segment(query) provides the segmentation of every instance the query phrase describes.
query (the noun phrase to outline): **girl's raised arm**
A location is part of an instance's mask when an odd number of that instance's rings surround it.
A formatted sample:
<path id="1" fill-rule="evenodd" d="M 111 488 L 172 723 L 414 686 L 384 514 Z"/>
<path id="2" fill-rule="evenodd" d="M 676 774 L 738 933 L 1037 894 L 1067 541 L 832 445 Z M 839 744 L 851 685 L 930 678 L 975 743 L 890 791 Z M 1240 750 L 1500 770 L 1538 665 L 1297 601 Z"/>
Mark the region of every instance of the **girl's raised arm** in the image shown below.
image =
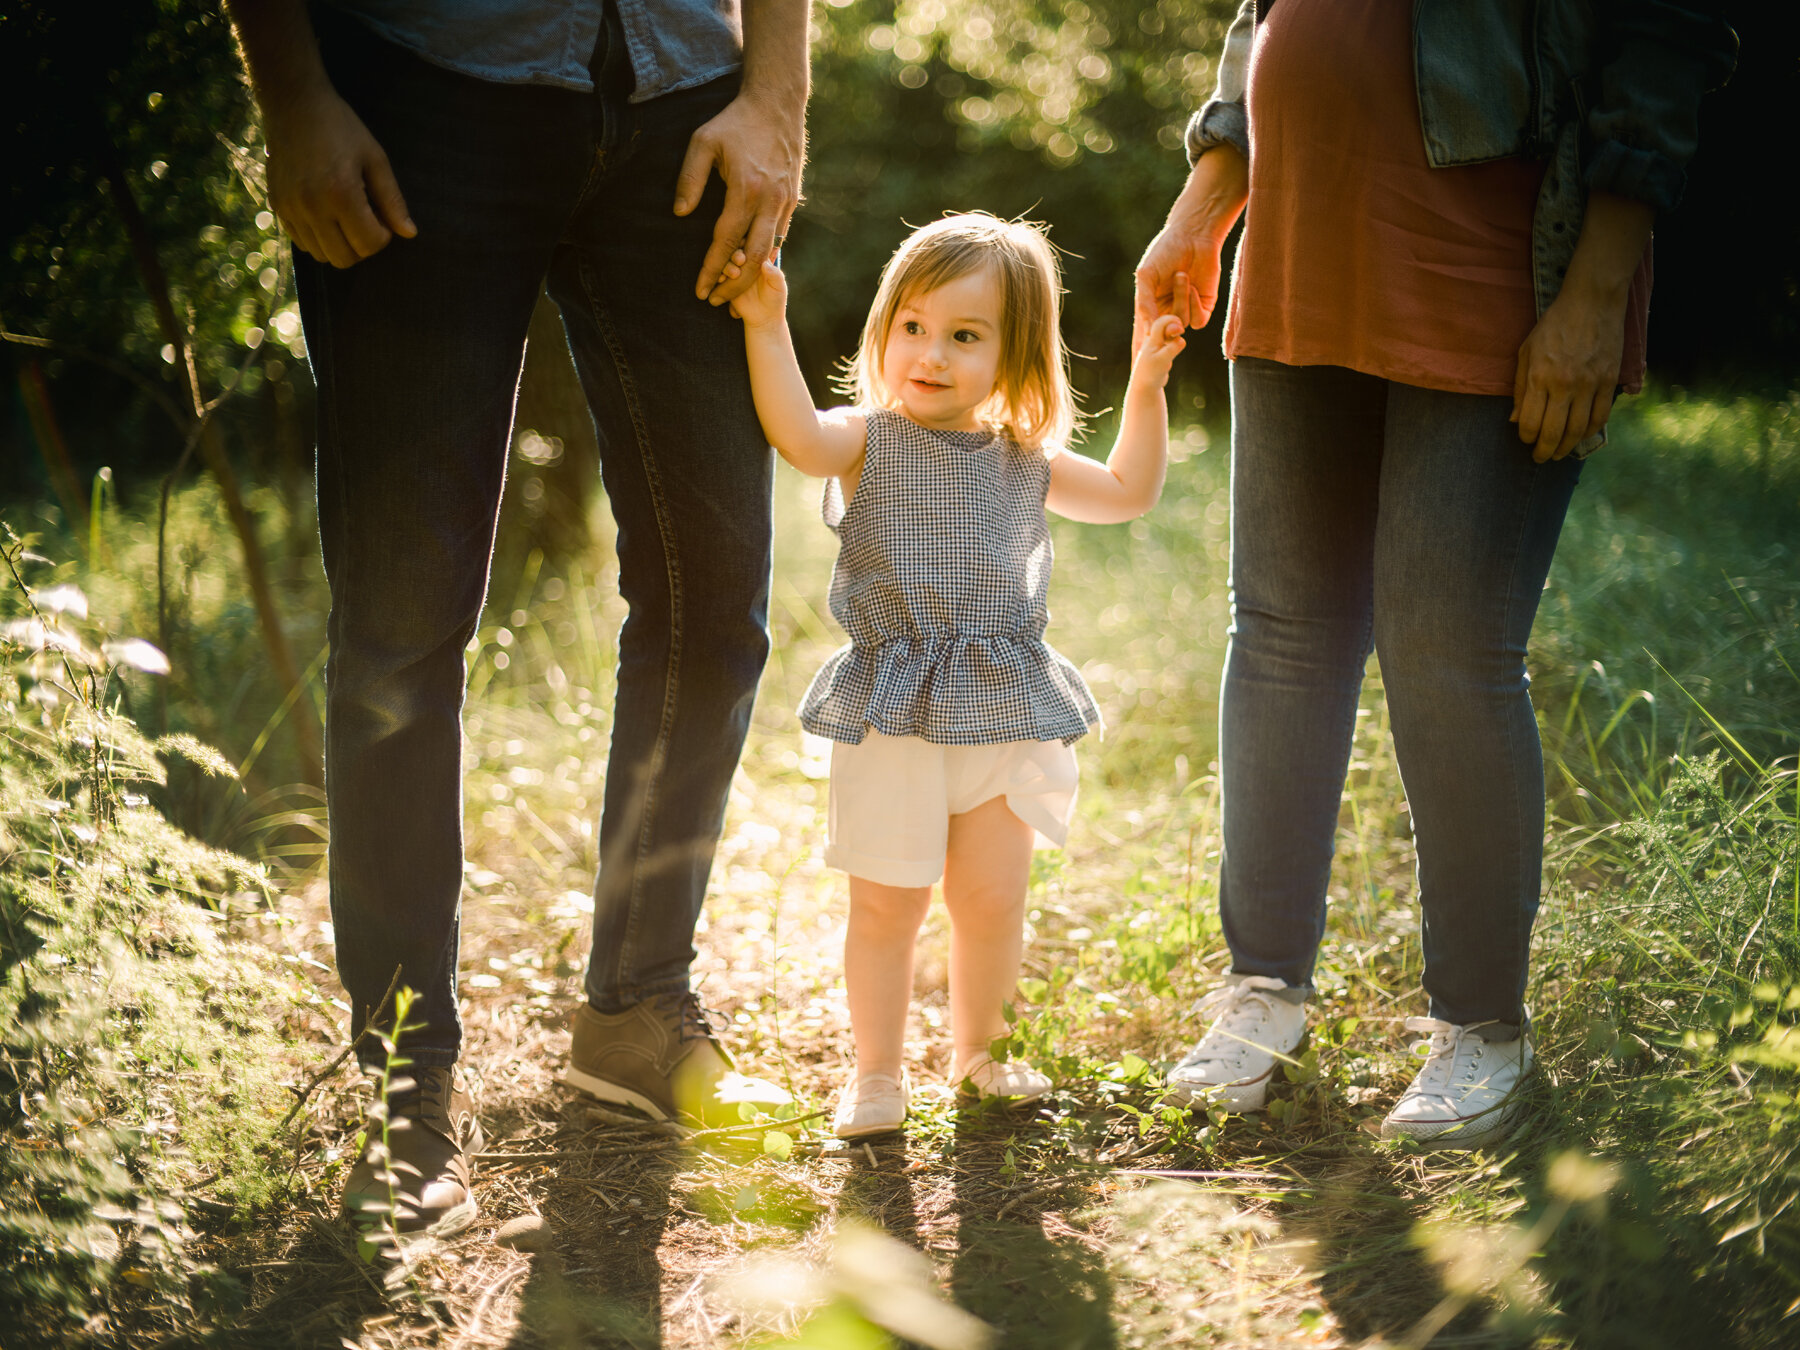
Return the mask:
<path id="1" fill-rule="evenodd" d="M 732 313 L 744 322 L 748 365 L 755 405 L 765 433 L 778 453 L 797 470 L 816 477 L 834 477 L 853 472 L 860 465 L 866 442 L 866 418 L 856 409 L 840 408 L 821 413 L 816 407 L 799 368 L 785 316 L 787 294 L 785 276 L 773 261 L 764 264 L 756 284 L 731 302 Z"/>
<path id="2" fill-rule="evenodd" d="M 1168 418 L 1164 389 L 1172 361 L 1185 345 L 1180 318 L 1166 315 L 1150 323 L 1139 345 L 1123 405 L 1118 437 L 1105 465 L 1065 449 L 1053 456 L 1046 508 L 1066 518 L 1099 525 L 1134 520 L 1153 508 L 1160 496 L 1167 464 Z"/>

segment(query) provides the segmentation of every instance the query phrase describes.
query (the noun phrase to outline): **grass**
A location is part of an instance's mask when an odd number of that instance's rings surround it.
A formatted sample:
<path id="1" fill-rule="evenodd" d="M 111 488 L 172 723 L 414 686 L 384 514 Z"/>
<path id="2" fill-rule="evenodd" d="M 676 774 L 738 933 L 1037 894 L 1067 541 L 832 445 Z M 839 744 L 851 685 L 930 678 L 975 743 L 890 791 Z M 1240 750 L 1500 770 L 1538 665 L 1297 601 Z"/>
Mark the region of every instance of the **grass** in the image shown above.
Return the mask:
<path id="1" fill-rule="evenodd" d="M 1190 1011 L 1226 961 L 1213 907 L 1218 815 L 1213 727 L 1225 621 L 1224 438 L 1187 432 L 1162 507 L 1128 529 L 1057 525 L 1052 639 L 1087 671 L 1109 721 L 1104 741 L 1084 744 L 1082 811 L 1067 854 L 1040 854 L 1030 898 L 1032 944 L 1012 1039 L 1067 1085 L 1034 1116 L 959 1111 L 928 1090 L 946 1066 L 946 936 L 940 912 L 926 925 L 909 1047 L 927 1087 L 905 1140 L 867 1151 L 831 1148 L 812 1123 L 757 1122 L 740 1136 L 689 1147 L 558 1098 L 549 1087 L 584 955 L 619 606 L 605 530 L 593 556 L 498 578 L 470 662 L 464 991 L 494 1155 L 482 1164 L 483 1214 L 542 1213 L 559 1238 L 530 1259 L 490 1244 L 491 1225 L 420 1260 L 390 1293 L 321 1228 L 358 1124 L 355 1101 L 329 1086 L 300 1118 L 284 1189 L 243 1192 L 267 1217 L 203 1222 L 189 1259 L 235 1273 L 244 1295 L 221 1333 L 273 1344 L 885 1344 L 884 1331 L 949 1346 L 961 1333 L 917 1312 L 933 1284 L 1010 1345 L 1776 1345 L 1791 1336 L 1796 1302 L 1800 1036 L 1800 804 L 1793 759 L 1800 730 L 1799 406 L 1669 395 L 1621 413 L 1610 449 L 1586 468 L 1531 653 L 1553 791 L 1550 863 L 1531 993 L 1544 1069 L 1533 1125 L 1505 1149 L 1461 1159 L 1378 1143 L 1367 1131 L 1411 1073 L 1400 1021 L 1421 1009 L 1410 842 L 1378 678 L 1370 671 L 1342 820 L 1314 1043 L 1258 1118 L 1198 1119 L 1160 1106 L 1158 1071 L 1198 1032 Z M 801 691 L 838 636 L 821 613 L 833 542 L 816 518 L 815 485 L 781 477 L 774 645 L 700 936 L 702 993 L 733 1017 L 732 1043 L 816 1110 L 835 1086 L 848 1039 L 838 968 L 844 882 L 821 865 L 825 765 L 793 720 Z M 305 962 L 330 960 L 314 806 L 267 777 L 250 790 L 181 785 L 168 810 L 268 860 L 281 905 L 213 924 Z M 180 501 L 188 643 L 220 646 L 171 690 L 171 717 L 244 757 L 269 728 L 271 699 L 231 671 L 233 645 L 252 641 L 216 563 L 219 527 L 198 489 Z M 116 628 L 142 610 L 143 527 L 126 517 L 108 527 L 117 573 L 86 584 Z M 869 1229 L 930 1259 L 923 1285 L 866 1278 L 899 1260 Z M 299 629 L 318 622 L 317 581 L 296 561 L 291 593 Z M 151 706 L 143 679 L 130 677 L 134 710 Z M 254 1154 L 224 1170 L 256 1177 Z"/>

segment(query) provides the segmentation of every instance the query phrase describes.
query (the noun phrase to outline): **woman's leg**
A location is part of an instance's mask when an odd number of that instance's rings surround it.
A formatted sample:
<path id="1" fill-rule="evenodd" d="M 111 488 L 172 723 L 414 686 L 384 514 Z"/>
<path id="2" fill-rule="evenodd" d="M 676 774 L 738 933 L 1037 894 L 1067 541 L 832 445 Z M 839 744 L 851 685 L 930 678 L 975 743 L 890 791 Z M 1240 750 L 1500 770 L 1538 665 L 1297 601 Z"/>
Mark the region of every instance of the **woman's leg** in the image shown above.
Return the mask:
<path id="1" fill-rule="evenodd" d="M 845 945 L 845 977 L 859 1075 L 882 1074 L 899 1079 L 902 1068 L 906 1019 L 912 991 L 916 937 L 929 903 L 932 888 L 887 886 L 861 877 L 850 876 L 850 914 Z"/>
<path id="2" fill-rule="evenodd" d="M 1296 367 L 1243 357 L 1232 368 L 1231 627 L 1221 694 L 1220 741 L 1223 813 L 1220 906 L 1234 974 L 1279 978 L 1298 991 L 1308 987 L 1324 924 L 1329 872 L 1363 669 L 1371 644 L 1373 559 L 1387 383 L 1339 367 Z"/>
<path id="3" fill-rule="evenodd" d="M 950 998 L 954 1050 L 950 1078 L 954 1084 L 989 1055 L 989 1043 L 1006 1032 L 1003 1004 L 1012 997 L 1019 978 L 1023 946 L 1024 903 L 1029 881 L 1034 832 L 999 796 L 951 819 L 943 889 L 951 923 Z"/>
<path id="4" fill-rule="evenodd" d="M 1396 747 L 1417 843 L 1425 975 L 1432 1016 L 1459 1026 L 1494 1021 L 1501 1041 L 1522 1021 L 1528 944 L 1541 884 L 1545 781 L 1525 662 L 1529 634 L 1580 465 L 1575 459 L 1537 465 L 1508 420 L 1508 398 L 1445 393 L 1395 384 L 1390 387 L 1375 561 L 1375 635 Z"/>

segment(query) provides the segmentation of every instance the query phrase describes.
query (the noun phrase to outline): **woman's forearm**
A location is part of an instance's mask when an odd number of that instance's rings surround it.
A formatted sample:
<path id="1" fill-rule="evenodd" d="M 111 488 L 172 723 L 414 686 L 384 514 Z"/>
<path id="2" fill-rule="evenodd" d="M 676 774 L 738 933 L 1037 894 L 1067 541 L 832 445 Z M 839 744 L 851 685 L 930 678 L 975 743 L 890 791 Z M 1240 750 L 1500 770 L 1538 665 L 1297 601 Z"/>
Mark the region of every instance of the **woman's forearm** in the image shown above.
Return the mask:
<path id="1" fill-rule="evenodd" d="M 1656 212 L 1649 204 L 1609 193 L 1597 192 L 1590 194 L 1578 242 L 1561 290 L 1592 302 L 1618 306 L 1621 319 L 1629 287 L 1651 237 Z"/>

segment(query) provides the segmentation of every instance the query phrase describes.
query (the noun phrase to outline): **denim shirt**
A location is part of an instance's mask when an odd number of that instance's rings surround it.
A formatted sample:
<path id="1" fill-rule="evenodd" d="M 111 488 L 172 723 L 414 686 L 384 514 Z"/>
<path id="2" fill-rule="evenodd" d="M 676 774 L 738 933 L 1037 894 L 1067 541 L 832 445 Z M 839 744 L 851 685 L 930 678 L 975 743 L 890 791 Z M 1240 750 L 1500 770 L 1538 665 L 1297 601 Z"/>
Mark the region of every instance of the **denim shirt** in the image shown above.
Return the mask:
<path id="1" fill-rule="evenodd" d="M 586 92 L 593 88 L 588 66 L 601 30 L 604 0 L 330 0 L 336 7 L 354 15 L 381 36 L 438 65 L 471 76 L 500 83 L 541 84 Z M 742 56 L 742 34 L 738 0 L 616 0 L 636 85 L 630 101 L 642 102 L 663 94 L 703 84 L 740 68 Z"/>
<path id="2" fill-rule="evenodd" d="M 1554 301 L 1576 247 L 1589 190 L 1615 193 L 1667 211 L 1681 199 L 1686 165 L 1696 149 L 1700 95 L 1723 82 L 1735 64 L 1737 36 L 1699 0 L 1693 9 L 1671 0 L 1413 0 L 1414 64 L 1423 140 L 1428 163 L 1437 168 L 1521 156 L 1549 160 L 1533 219 L 1532 263 L 1538 315 Z M 1190 161 L 1212 146 L 1229 141 L 1249 158 L 1244 96 L 1259 0 L 1243 0 L 1225 39 L 1214 95 L 1189 122 L 1186 139 Z M 1275 1 L 1259 1 L 1264 14 Z"/>

